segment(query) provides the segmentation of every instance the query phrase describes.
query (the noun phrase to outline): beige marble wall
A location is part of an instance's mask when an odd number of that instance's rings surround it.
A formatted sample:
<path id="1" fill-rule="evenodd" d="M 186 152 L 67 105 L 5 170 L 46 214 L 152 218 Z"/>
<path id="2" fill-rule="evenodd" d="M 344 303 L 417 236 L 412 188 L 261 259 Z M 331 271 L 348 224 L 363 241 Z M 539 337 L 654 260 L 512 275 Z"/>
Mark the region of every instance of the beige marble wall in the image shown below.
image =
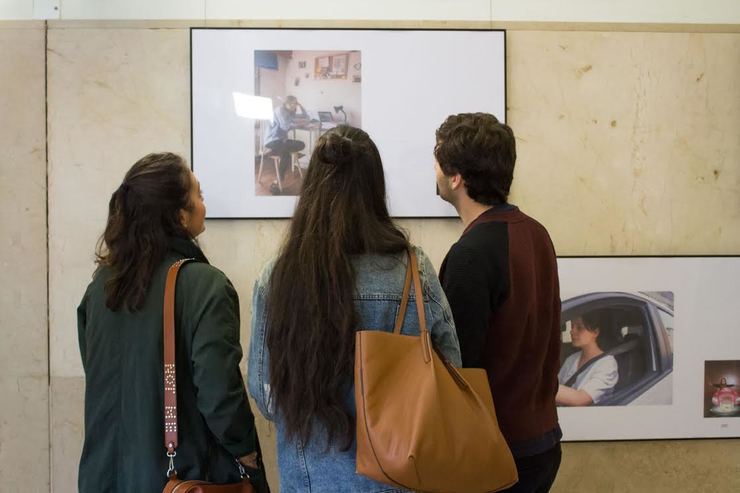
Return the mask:
<path id="1" fill-rule="evenodd" d="M 166 149 L 189 156 L 189 34 L 187 30 L 153 29 L 52 29 L 48 33 L 49 228 L 50 352 L 52 377 L 80 376 L 82 371 L 76 340 L 75 310 L 92 272 L 94 247 L 105 223 L 109 197 L 133 162 L 147 153 Z"/>
<path id="2" fill-rule="evenodd" d="M 717 492 L 728 493 L 740 491 L 740 440 L 682 440 L 586 443 L 563 443 L 563 460 L 552 493 L 638 493 Z"/>
<path id="3" fill-rule="evenodd" d="M 44 32 L 42 23 L 0 23 L 0 150 L 0 267 L 3 271 L 0 286 L 0 378 L 0 488 L 4 491 L 48 492 L 49 478 L 48 435 L 49 430 L 46 268 L 46 187 L 44 81 Z"/>
<path id="4" fill-rule="evenodd" d="M 549 227 L 560 255 L 606 254 L 736 254 L 740 252 L 740 76 L 740 34 L 714 34 L 615 32 L 508 32 L 508 116 L 518 137 L 519 155 L 512 196 Z"/>
<path id="5" fill-rule="evenodd" d="M 513 200 L 550 228 L 559 254 L 740 253 L 740 106 L 740 34 L 691 33 L 508 31 L 508 118 L 518 136 L 519 156 Z M 189 155 L 189 45 L 187 28 L 148 28 L 144 23 L 121 26 L 51 23 L 48 35 L 49 218 L 49 318 L 50 322 L 52 487 L 55 492 L 74 491 L 82 431 L 82 374 L 77 347 L 74 309 L 91 275 L 94 244 L 103 228 L 108 197 L 130 164 L 147 152 L 166 149 Z M 557 491 L 591 491 L 700 490 L 716 477 L 726 478 L 714 491 L 736 491 L 739 487 L 740 441 L 692 441 L 567 444 Z M 248 341 L 251 285 L 260 268 L 279 243 L 285 221 L 209 221 L 202 242 L 208 256 L 233 279 L 242 300 L 242 341 Z M 403 220 L 413 239 L 429 253 L 436 266 L 461 230 L 455 220 Z M 260 420 L 270 476 L 275 479 L 274 438 L 268 424 Z M 28 90 L 17 69 L 10 80 Z M 13 104 L 36 103 L 33 98 L 12 98 Z M 43 223 L 32 227 L 33 235 L 44 234 Z M 28 342 L 29 350 L 36 351 L 43 345 Z M 43 119 L 32 127 L 43 129 Z M 3 135 L 9 128 L 3 119 Z M 20 316 L 24 324 L 33 318 Z"/>

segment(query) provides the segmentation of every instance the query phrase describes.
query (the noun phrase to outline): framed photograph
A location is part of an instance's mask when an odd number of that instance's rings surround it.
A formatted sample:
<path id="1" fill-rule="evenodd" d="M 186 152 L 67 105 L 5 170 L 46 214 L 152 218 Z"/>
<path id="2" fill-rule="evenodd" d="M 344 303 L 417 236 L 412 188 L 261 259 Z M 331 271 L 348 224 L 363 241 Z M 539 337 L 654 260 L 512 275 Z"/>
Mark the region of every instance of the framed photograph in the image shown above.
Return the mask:
<path id="1" fill-rule="evenodd" d="M 736 301 L 739 293 L 740 257 L 728 257 L 579 257 L 558 259 L 562 304 L 561 327 L 562 346 L 559 384 L 584 393 L 590 398 L 581 403 L 564 402 L 566 393 L 560 391 L 558 413 L 565 440 L 610 440 L 711 437 L 740 437 L 740 420 L 731 419 L 740 414 L 740 401 L 737 393 L 740 375 L 740 305 Z"/>
<path id="2" fill-rule="evenodd" d="M 319 79 L 328 79 L 332 68 L 331 65 L 331 60 L 330 56 L 321 56 L 315 58 L 315 63 L 314 78 Z"/>
<path id="3" fill-rule="evenodd" d="M 433 152 L 435 131 L 448 115 L 463 112 L 487 111 L 506 121 L 505 32 L 498 30 L 252 29 L 222 29 L 192 28 L 191 37 L 192 168 L 209 197 L 208 218 L 278 218 L 291 216 L 316 142 L 326 131 L 345 123 L 366 130 L 380 150 L 384 165 L 390 213 L 396 217 L 456 217 L 455 209 L 436 195 Z"/>
<path id="4" fill-rule="evenodd" d="M 345 79 L 347 75 L 348 55 L 346 54 L 339 54 L 331 57 L 331 62 L 332 68 L 331 70 L 332 78 L 338 78 Z"/>
<path id="5" fill-rule="evenodd" d="M 740 359 L 736 360 L 705 361 L 704 404 L 704 418 L 740 418 Z"/>
<path id="6" fill-rule="evenodd" d="M 596 291 L 569 297 L 562 301 L 561 329 L 562 337 L 560 384 L 585 391 L 589 398 L 586 403 L 557 402 L 561 406 L 587 406 L 668 405 L 673 403 L 672 374 L 673 370 L 674 296 L 673 291 Z"/>
<path id="7" fill-rule="evenodd" d="M 351 59 L 359 64 L 363 54 L 358 50 L 347 52 L 317 52 L 306 50 L 255 50 L 255 97 L 260 98 L 268 108 L 263 119 L 255 118 L 254 195 L 260 197 L 295 197 L 299 195 L 304 173 L 308 167 L 311 153 L 318 139 L 324 132 L 342 123 L 347 123 L 360 127 L 362 119 L 361 86 L 344 84 L 339 87 L 334 84 L 326 85 L 322 80 L 343 78 L 337 70 L 346 78 L 347 59 Z M 322 81 L 309 80 L 301 84 L 307 74 L 304 59 L 314 59 L 314 78 Z M 341 91 L 341 104 L 334 104 L 337 93 L 332 90 Z M 347 117 L 347 110 L 351 115 L 351 122 Z M 311 111 L 306 108 L 320 108 Z"/>

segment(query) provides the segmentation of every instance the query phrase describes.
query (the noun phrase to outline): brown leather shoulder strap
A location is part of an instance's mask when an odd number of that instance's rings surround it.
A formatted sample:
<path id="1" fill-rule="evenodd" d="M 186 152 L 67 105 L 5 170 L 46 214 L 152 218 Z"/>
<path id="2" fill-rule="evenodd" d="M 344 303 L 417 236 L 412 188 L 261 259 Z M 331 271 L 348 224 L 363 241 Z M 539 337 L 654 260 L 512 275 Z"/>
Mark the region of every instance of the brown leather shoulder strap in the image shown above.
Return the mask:
<path id="1" fill-rule="evenodd" d="M 427 329 L 423 301 L 423 292 L 421 287 L 420 276 L 417 257 L 414 251 L 410 249 L 410 260 L 413 279 L 416 304 L 421 332 L 427 332 Z"/>
<path id="2" fill-rule="evenodd" d="M 412 277 L 412 267 L 409 252 L 408 256 L 406 273 L 403 291 L 402 293 L 401 304 L 397 315 L 393 333 L 395 334 L 399 334 L 404 320 L 408 302 Z"/>
<path id="3" fill-rule="evenodd" d="M 168 454 L 174 454 L 178 445 L 177 426 L 177 404 L 175 350 L 175 291 L 177 275 L 181 267 L 186 263 L 195 259 L 187 258 L 176 261 L 168 270 L 165 286 L 163 313 L 164 369 L 164 444 Z"/>
<path id="4" fill-rule="evenodd" d="M 432 362 L 432 347 L 430 335 L 427 328 L 423 301 L 424 297 L 421 285 L 417 257 L 413 248 L 409 251 L 410 259 L 410 263 L 413 279 L 416 305 L 420 328 L 420 335 L 422 346 L 422 353 L 426 363 Z"/>
<path id="5" fill-rule="evenodd" d="M 431 353 L 432 349 L 430 336 L 426 324 L 426 319 L 424 310 L 423 297 L 416 253 L 412 247 L 408 251 L 408 260 L 405 281 L 399 311 L 397 315 L 393 333 L 399 334 L 404 320 L 409 298 L 411 283 L 413 279 L 416 306 L 420 328 L 420 336 L 422 344 L 422 351 L 425 362 L 430 362 L 432 358 Z"/>

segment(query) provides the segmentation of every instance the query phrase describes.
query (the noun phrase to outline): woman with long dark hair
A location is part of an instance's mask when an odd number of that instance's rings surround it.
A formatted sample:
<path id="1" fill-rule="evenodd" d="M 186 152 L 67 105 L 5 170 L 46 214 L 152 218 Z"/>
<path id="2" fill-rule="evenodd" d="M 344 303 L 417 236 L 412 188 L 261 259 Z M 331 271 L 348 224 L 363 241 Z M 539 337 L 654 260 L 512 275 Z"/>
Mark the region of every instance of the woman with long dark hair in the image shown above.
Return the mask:
<path id="1" fill-rule="evenodd" d="M 85 438 L 79 469 L 79 492 L 155 492 L 163 489 L 169 464 L 163 441 L 164 417 L 163 390 L 163 301 L 167 269 L 176 261 L 186 258 L 196 259 L 182 267 L 176 286 L 175 325 L 175 351 L 179 438 L 174 464 L 180 479 L 199 479 L 222 483 L 240 481 L 237 459 L 249 468 L 258 491 L 267 491 L 258 456 L 259 443 L 239 368 L 242 352 L 239 340 L 239 311 L 237 294 L 223 272 L 211 266 L 194 240 L 204 229 L 205 207 L 198 182 L 180 157 L 172 153 L 149 154 L 134 164 L 110 199 L 107 224 L 97 250 L 97 269 L 77 311 L 79 343 L 85 374 Z"/>
<path id="2" fill-rule="evenodd" d="M 276 422 L 281 486 L 284 491 L 327 492 L 332 491 L 365 492 L 396 491 L 355 473 L 355 412 L 353 396 L 354 333 L 359 329 L 392 330 L 402 294 L 409 248 L 415 248 L 418 257 L 427 322 L 435 345 L 453 364 L 460 365 L 459 347 L 449 307 L 431 263 L 419 248 L 410 245 L 405 234 L 391 221 L 386 204 L 384 173 L 379 152 L 367 133 L 357 128 L 341 125 L 320 137 L 312 155 L 290 228 L 278 257 L 265 268 L 254 288 L 252 328 L 249 363 L 249 389 L 262 413 Z M 414 304 L 411 300 L 402 329 L 403 334 L 419 334 L 419 326 Z"/>

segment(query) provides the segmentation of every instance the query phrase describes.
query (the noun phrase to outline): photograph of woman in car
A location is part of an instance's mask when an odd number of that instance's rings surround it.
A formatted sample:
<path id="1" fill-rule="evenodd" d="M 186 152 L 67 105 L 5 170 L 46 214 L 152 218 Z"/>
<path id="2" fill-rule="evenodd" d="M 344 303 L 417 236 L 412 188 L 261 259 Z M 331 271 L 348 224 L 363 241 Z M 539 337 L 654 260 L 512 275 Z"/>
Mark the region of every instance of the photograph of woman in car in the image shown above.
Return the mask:
<path id="1" fill-rule="evenodd" d="M 608 291 L 577 293 L 568 292 L 563 296 L 561 318 L 561 364 L 559 390 L 556 399 L 559 406 L 598 406 L 671 405 L 673 400 L 672 372 L 673 368 L 674 296 L 670 291 L 640 291 L 630 292 Z"/>
<path id="2" fill-rule="evenodd" d="M 557 404 L 563 406 L 587 406 L 595 404 L 610 394 L 618 381 L 619 375 L 617 360 L 611 355 L 604 352 L 598 343 L 601 330 L 597 317 L 592 313 L 585 313 L 570 321 L 570 331 L 572 346 L 579 349 L 564 360 L 558 375 L 559 386 L 556 398 Z"/>

